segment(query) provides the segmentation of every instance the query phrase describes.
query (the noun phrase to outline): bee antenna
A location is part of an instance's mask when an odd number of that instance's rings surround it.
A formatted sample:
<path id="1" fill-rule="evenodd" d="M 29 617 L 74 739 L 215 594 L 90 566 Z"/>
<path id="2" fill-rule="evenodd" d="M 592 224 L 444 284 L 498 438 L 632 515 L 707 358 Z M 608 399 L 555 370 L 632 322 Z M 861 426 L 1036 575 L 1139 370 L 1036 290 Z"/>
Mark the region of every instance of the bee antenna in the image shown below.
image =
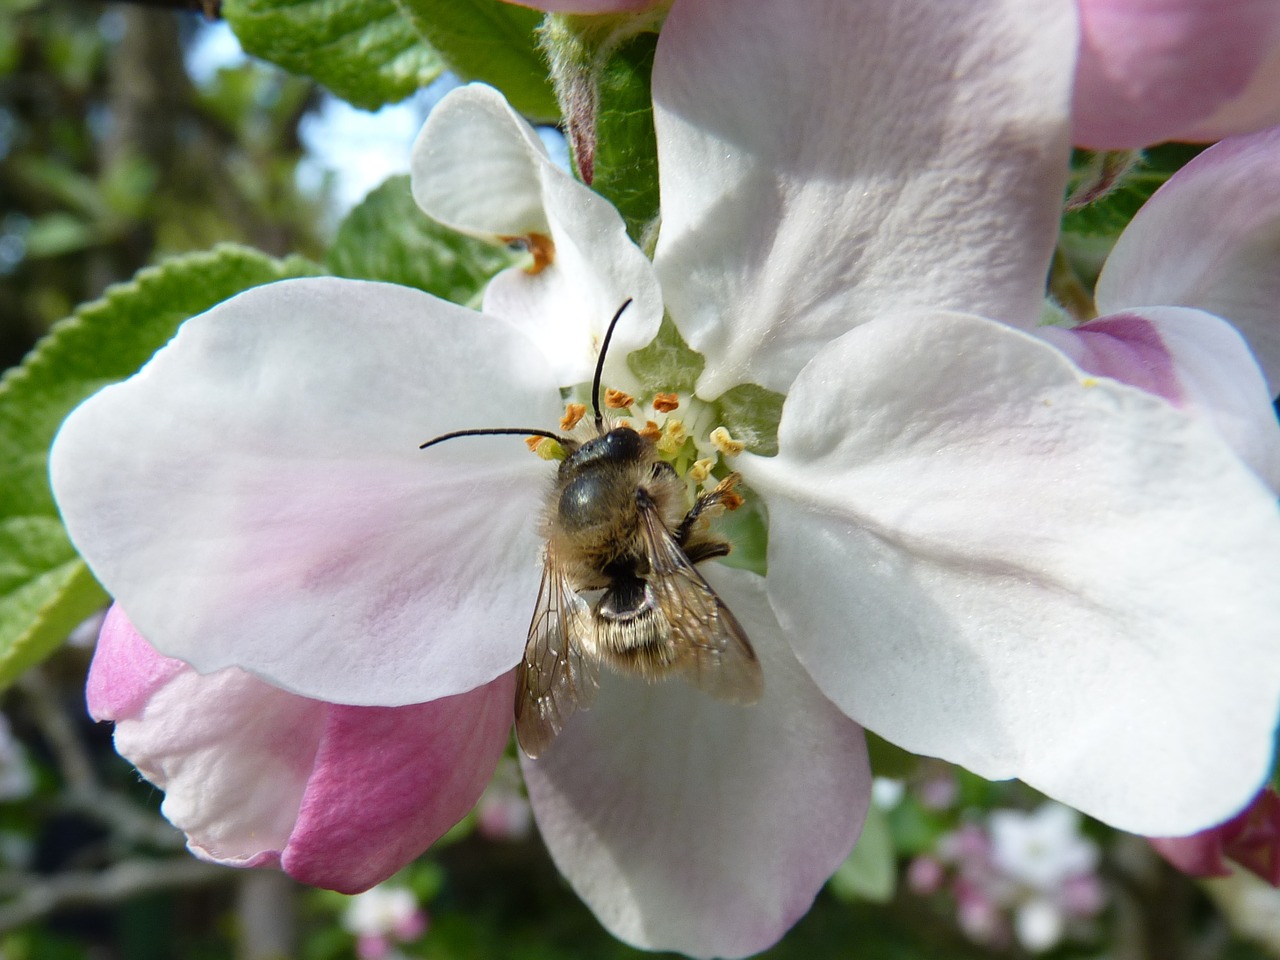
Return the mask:
<path id="1" fill-rule="evenodd" d="M 603 417 L 600 405 L 600 391 L 603 368 L 609 345 L 615 328 L 622 315 L 629 305 L 634 301 L 629 297 L 619 308 L 608 325 L 600 350 L 598 357 L 592 385 L 592 401 L 596 426 L 599 431 L 603 428 Z"/>
<path id="2" fill-rule="evenodd" d="M 553 439 L 562 444 L 569 442 L 552 432 L 538 429 L 514 428 L 482 428 L 480 429 L 470 429 L 451 432 L 434 438 L 420 445 L 419 449 L 424 449 L 451 439 L 468 436 L 509 435 L 535 436 Z"/>

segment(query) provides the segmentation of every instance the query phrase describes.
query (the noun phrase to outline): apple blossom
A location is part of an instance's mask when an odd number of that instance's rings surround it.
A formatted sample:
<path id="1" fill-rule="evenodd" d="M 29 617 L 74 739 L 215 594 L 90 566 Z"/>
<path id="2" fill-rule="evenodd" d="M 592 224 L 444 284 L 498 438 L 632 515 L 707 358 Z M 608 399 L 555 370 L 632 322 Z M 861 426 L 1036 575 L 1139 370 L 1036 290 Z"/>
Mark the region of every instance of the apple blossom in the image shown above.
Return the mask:
<path id="1" fill-rule="evenodd" d="M 1073 104 L 1073 137 L 1079 145 L 1102 149 L 1137 148 L 1169 140 L 1211 141 L 1225 136 L 1252 132 L 1280 122 L 1280 2 L 1266 0 L 1079 0 L 1082 33 Z"/>
<path id="2" fill-rule="evenodd" d="M 1236 812 L 1269 770 L 1280 677 L 1270 638 L 1280 607 L 1267 582 L 1280 557 L 1280 529 L 1271 495 L 1211 426 L 1138 389 L 1081 371 L 1060 350 L 1022 330 L 1039 316 L 1065 173 L 1074 26 L 1071 2 L 875 3 L 802 0 L 780 26 L 762 0 L 676 0 L 659 41 L 652 78 L 664 217 L 652 264 L 631 244 L 613 208 L 550 163 L 535 136 L 490 88 L 463 87 L 437 106 L 414 152 L 414 197 L 429 214 L 479 237 L 525 239 L 535 263 L 494 278 L 479 314 L 394 285 L 314 278 L 255 288 L 194 319 L 132 380 L 106 389 L 68 418 L 51 453 L 54 488 L 74 542 L 148 642 L 193 666 L 192 691 L 237 667 L 296 698 L 384 707 L 438 704 L 502 680 L 519 658 L 537 586 L 537 518 L 549 467 L 509 438 L 477 437 L 420 453 L 423 439 L 470 427 L 555 425 L 563 397 L 588 375 L 603 324 L 626 297 L 634 299 L 605 380 L 630 387 L 626 353 L 652 338 L 665 311 L 704 362 L 696 373 L 675 353 L 664 373 L 697 384 L 659 424 L 657 403 L 635 402 L 665 432 L 678 420 L 707 470 L 731 461 L 768 514 L 768 576 L 707 563 L 706 576 L 747 629 L 765 668 L 765 697 L 751 709 L 717 704 L 682 682 L 646 685 L 609 675 L 592 710 L 576 715 L 543 758 L 521 761 L 535 819 L 559 868 L 610 930 L 635 945 L 738 957 L 770 945 L 799 916 L 852 845 L 871 787 L 856 719 L 911 750 L 954 760 L 988 777 L 1018 777 L 1109 822 L 1150 833 L 1194 829 Z M 741 451 L 716 431 L 719 399 L 746 383 L 786 393 L 774 456 Z M 173 698 L 138 718 L 144 728 L 187 706 Z"/>

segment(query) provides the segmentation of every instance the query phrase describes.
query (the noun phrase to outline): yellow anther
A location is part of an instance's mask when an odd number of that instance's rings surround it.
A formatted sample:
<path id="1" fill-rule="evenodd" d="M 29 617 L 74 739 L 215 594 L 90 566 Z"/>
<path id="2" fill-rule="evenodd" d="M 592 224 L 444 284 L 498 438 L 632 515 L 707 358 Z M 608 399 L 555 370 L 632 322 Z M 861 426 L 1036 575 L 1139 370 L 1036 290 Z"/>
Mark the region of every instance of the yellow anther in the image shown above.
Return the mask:
<path id="1" fill-rule="evenodd" d="M 743 452 L 746 445 L 741 441 L 733 439 L 726 428 L 720 426 L 711 431 L 709 439 L 717 451 L 726 456 L 735 456 Z"/>
<path id="2" fill-rule="evenodd" d="M 657 442 L 658 449 L 662 454 L 673 455 L 683 446 L 687 438 L 687 433 L 684 423 L 677 419 L 669 419 L 664 426 L 662 436 Z"/>
<path id="3" fill-rule="evenodd" d="M 689 476 L 697 483 L 702 484 L 710 477 L 711 471 L 716 462 L 709 458 L 701 458 L 694 462 L 689 471 Z"/>
<path id="4" fill-rule="evenodd" d="M 585 404 L 577 403 L 569 403 L 566 407 L 566 411 L 560 422 L 561 429 L 565 431 L 572 430 L 582 419 L 585 415 L 587 409 Z"/>
<path id="5" fill-rule="evenodd" d="M 635 404 L 635 398 L 623 391 L 610 388 L 605 391 L 604 399 L 606 407 L 613 409 L 624 409 L 629 408 Z"/>
<path id="6" fill-rule="evenodd" d="M 1088 388 L 1096 387 L 1098 384 L 1098 379 L 1091 377 L 1086 377 L 1081 382 L 1083 387 Z"/>
<path id="7" fill-rule="evenodd" d="M 541 459 L 550 461 L 555 460 L 564 460 L 566 456 L 561 444 L 551 438 L 536 436 L 526 438 L 525 442 L 531 451 L 538 455 Z"/>
<path id="8" fill-rule="evenodd" d="M 677 394 L 673 393 L 656 393 L 653 399 L 653 406 L 654 410 L 660 413 L 669 413 L 679 407 L 679 399 Z"/>

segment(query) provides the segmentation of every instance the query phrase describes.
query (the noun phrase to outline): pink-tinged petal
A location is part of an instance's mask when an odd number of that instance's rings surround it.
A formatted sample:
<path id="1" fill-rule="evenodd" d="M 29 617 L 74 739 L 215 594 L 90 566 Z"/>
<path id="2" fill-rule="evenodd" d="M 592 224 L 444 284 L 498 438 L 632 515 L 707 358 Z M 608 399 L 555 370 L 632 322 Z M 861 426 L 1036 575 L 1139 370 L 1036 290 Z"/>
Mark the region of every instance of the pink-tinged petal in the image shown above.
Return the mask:
<path id="1" fill-rule="evenodd" d="M 1224 877 L 1230 875 L 1231 870 L 1223 854 L 1221 841 L 1215 828 L 1188 837 L 1170 838 L 1153 838 L 1149 841 L 1157 851 L 1177 869 L 1191 876 L 1208 877 Z"/>
<path id="2" fill-rule="evenodd" d="M 472 808 L 486 787 L 510 738 L 515 675 L 509 673 L 474 691 L 427 703 L 395 708 L 330 706 L 315 763 L 281 866 L 293 877 L 308 884 L 354 894 L 386 879 L 436 841 Z"/>
<path id="3" fill-rule="evenodd" d="M 746 381 L 781 391 L 823 343 L 890 309 L 921 305 L 973 310 L 1022 326 L 1039 317 L 1045 272 L 1056 240 L 1067 150 L 1068 107 L 1075 42 L 1074 2 L 1005 0 L 851 3 L 841 0 L 793 0 L 782 14 L 771 0 L 677 0 L 660 35 L 653 75 L 663 221 L 654 258 L 671 316 L 686 340 L 708 358 L 697 390 L 707 397 Z"/>
<path id="4" fill-rule="evenodd" d="M 1280 48 L 1280 3 L 1268 0 L 1079 0 L 1082 33 L 1074 102 L 1074 140 L 1082 146 L 1110 149 L 1138 148 L 1171 139 L 1186 139 L 1201 125 L 1200 135 L 1250 132 L 1265 126 L 1269 116 L 1280 120 L 1280 88 L 1264 84 Z"/>
<path id="5" fill-rule="evenodd" d="M 98 721 L 112 721 L 137 717 L 152 694 L 188 666 L 181 661 L 161 655 L 137 633 L 118 604 L 112 604 L 102 624 L 86 683 L 86 700 L 89 714 Z"/>
<path id="6" fill-rule="evenodd" d="M 1229 876 L 1231 871 L 1227 861 L 1231 860 L 1245 867 L 1272 885 L 1280 888 L 1280 797 L 1273 788 L 1267 788 L 1261 792 L 1245 810 L 1230 821 L 1188 837 L 1166 838 L 1151 838 L 1152 845 L 1172 864 L 1183 872 L 1197 876 Z"/>
<path id="7" fill-rule="evenodd" d="M 561 412 L 557 386 L 536 349 L 509 325 L 404 287 L 317 278 L 257 287 L 188 322 L 136 377 L 105 389 L 73 412 L 61 429 L 50 457 L 53 486 L 71 537 L 95 573 L 153 645 L 207 673 L 236 664 L 290 691 L 336 702 L 383 706 L 419 702 L 470 690 L 511 669 L 520 654 L 538 579 L 538 509 L 552 466 L 530 455 L 519 437 L 467 438 L 422 451 L 421 442 L 454 429 L 502 426 L 555 427 Z"/>
<path id="8" fill-rule="evenodd" d="M 1047 327 L 1036 332 L 1060 349 L 1087 372 L 1110 377 L 1166 399 L 1180 409 L 1206 418 L 1249 467 L 1274 489 L 1280 490 L 1280 428 L 1265 381 L 1254 357 L 1238 333 L 1222 319 L 1202 311 L 1177 307 L 1150 307 L 1134 312 L 1109 315 L 1071 329 Z"/>
<path id="9" fill-rule="evenodd" d="M 1082 373 L 1052 346 L 999 323 L 955 315 L 918 315 L 868 323 L 823 350 L 796 381 L 783 409 L 777 458 L 739 457 L 736 466 L 769 505 L 769 597 L 798 655 L 827 695 L 863 725 L 911 751 L 951 760 L 989 778 L 1019 777 L 1051 796 L 1115 826 L 1147 834 L 1186 833 L 1236 814 L 1270 773 L 1280 682 L 1275 636 L 1280 610 L 1274 575 L 1280 564 L 1280 522 L 1274 497 L 1209 425 L 1140 390 Z"/>
<path id="10" fill-rule="evenodd" d="M 90 684 L 117 681 L 136 688 L 123 664 L 122 651 L 131 656 L 148 682 L 156 676 L 155 664 L 177 665 L 164 682 L 153 686 L 143 706 L 116 720 L 116 749 L 167 795 L 160 810 L 187 838 L 192 852 L 206 860 L 236 867 L 279 866 L 299 881 L 351 893 L 369 888 L 401 869 L 463 817 L 483 791 L 508 741 L 513 685 L 511 673 L 465 694 L 428 703 L 392 708 L 338 706 L 285 693 L 234 667 L 207 676 L 153 652 L 116 607 L 102 636 Z"/>
<path id="11" fill-rule="evenodd" d="M 491 281 L 484 294 L 484 311 L 511 321 L 543 349 L 560 385 L 590 381 L 607 323 L 626 299 L 634 300 L 611 343 L 608 383 L 627 384 L 626 354 L 647 344 L 656 334 L 663 312 L 661 292 L 650 261 L 630 239 L 615 207 L 553 163 L 535 132 L 492 87 L 474 84 L 452 91 L 434 108 L 415 145 L 412 164 L 413 196 L 426 214 L 460 231 L 498 243 L 522 240 L 536 253 L 534 267 L 505 270 Z"/>
<path id="12" fill-rule="evenodd" d="M 760 577 L 710 563 L 701 568 L 749 632 L 764 669 L 764 696 L 752 707 L 725 705 L 678 679 L 651 685 L 609 674 L 591 711 L 578 713 L 543 757 L 521 762 L 538 826 L 557 866 L 605 926 L 619 938 L 644 949 L 673 950 L 695 957 L 743 957 L 769 947 L 809 908 L 816 893 L 853 847 L 869 802 L 871 781 L 862 732 L 820 694 L 789 652 L 768 604 Z"/>
<path id="13" fill-rule="evenodd" d="M 1096 295 L 1100 313 L 1118 313 L 1155 305 L 1194 307 L 1226 319 L 1240 329 L 1263 367 L 1273 397 L 1280 386 L 1280 268 L 1280 127 L 1254 135 L 1221 142 L 1200 154 L 1159 189 L 1135 216 L 1108 257 L 1098 281 Z"/>
<path id="14" fill-rule="evenodd" d="M 1229 137 L 1258 131 L 1280 124 L 1280 42 L 1273 43 L 1269 58 L 1256 69 L 1249 84 L 1237 97 L 1222 104 L 1215 113 L 1178 138 L 1195 142 L 1211 142 Z"/>

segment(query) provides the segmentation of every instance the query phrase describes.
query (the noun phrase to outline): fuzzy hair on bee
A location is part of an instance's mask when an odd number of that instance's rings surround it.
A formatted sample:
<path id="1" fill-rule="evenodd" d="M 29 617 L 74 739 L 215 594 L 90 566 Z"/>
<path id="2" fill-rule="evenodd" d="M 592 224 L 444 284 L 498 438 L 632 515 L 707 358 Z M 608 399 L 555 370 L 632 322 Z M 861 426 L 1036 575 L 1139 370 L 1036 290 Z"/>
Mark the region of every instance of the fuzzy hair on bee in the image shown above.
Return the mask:
<path id="1" fill-rule="evenodd" d="M 630 299 L 616 312 L 605 333 L 592 386 L 595 419 L 587 439 L 579 440 L 538 429 L 505 428 L 459 431 L 429 440 L 422 448 L 463 435 L 523 434 L 557 440 L 565 452 L 543 511 L 541 531 L 545 539 L 542 579 L 522 659 L 518 666 L 514 709 L 517 741 L 531 759 L 543 754 L 576 711 L 590 707 L 599 692 L 599 666 L 651 683 L 680 677 L 718 700 L 745 705 L 758 701 L 763 689 L 762 669 L 744 630 L 695 565 L 730 553 L 730 543 L 708 530 L 707 518 L 738 497 L 733 491 L 739 475 L 731 474 L 688 506 L 686 486 L 672 465 L 661 458 L 655 442 L 628 426 L 607 421 L 599 407 L 600 381 L 609 340 Z"/>

